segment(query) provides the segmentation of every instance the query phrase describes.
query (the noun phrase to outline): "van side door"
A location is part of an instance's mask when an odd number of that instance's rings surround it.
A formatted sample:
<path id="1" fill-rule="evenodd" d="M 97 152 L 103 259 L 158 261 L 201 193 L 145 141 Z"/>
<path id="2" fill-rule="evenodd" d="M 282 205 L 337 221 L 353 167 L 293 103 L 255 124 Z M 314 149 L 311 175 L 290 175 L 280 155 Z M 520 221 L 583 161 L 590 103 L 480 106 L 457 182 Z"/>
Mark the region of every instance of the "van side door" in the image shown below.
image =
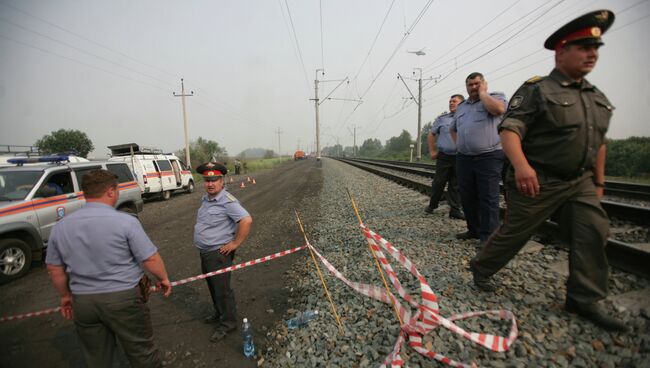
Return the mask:
<path id="1" fill-rule="evenodd" d="M 177 188 L 175 179 L 171 164 L 167 159 L 159 159 L 155 161 L 160 171 L 162 184 L 162 190 L 164 191 L 169 190 L 173 190 Z"/>
<path id="2" fill-rule="evenodd" d="M 182 166 L 180 165 L 178 160 L 174 159 L 173 159 L 171 160 L 170 160 L 172 167 L 173 172 L 176 182 L 176 187 L 178 188 L 182 187 L 183 183 L 182 181 L 181 170 Z"/>

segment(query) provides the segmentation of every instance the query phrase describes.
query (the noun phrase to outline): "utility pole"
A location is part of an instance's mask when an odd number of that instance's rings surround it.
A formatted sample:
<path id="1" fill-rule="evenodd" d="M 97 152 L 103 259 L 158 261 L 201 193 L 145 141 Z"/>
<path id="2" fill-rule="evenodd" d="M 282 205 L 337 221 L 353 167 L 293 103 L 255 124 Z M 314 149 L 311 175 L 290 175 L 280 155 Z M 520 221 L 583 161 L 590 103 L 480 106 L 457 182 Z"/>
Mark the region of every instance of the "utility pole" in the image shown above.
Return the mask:
<path id="1" fill-rule="evenodd" d="M 281 157 L 281 149 L 280 140 L 280 136 L 283 132 L 280 128 L 279 126 L 276 132 L 276 133 L 278 136 L 278 156 Z"/>
<path id="2" fill-rule="evenodd" d="M 408 86 L 405 82 L 403 77 L 398 73 L 398 79 L 402 80 L 411 97 L 416 103 L 418 107 L 418 119 L 416 139 L 416 160 L 419 161 L 421 160 L 421 121 L 422 99 L 422 68 L 413 68 L 419 70 L 419 78 L 414 79 L 418 81 L 418 95 L 417 99 L 413 94 Z M 434 78 L 429 78 L 426 80 L 431 80 Z M 412 79 L 411 77 L 406 79 Z M 415 71 L 413 73 L 415 76 Z"/>
<path id="3" fill-rule="evenodd" d="M 189 144 L 188 131 L 188 127 L 186 109 L 185 97 L 190 97 L 195 94 L 192 90 L 190 94 L 186 94 L 184 88 L 184 83 L 181 77 L 181 94 L 177 94 L 176 92 L 172 92 L 175 97 L 181 97 L 182 104 L 182 108 L 184 124 L 185 142 L 185 147 L 186 163 L 188 167 L 191 167 L 190 153 Z"/>
<path id="4" fill-rule="evenodd" d="M 316 150 L 317 158 L 321 158 L 320 141 L 320 134 L 319 107 L 324 101 L 333 99 L 337 100 L 356 101 L 360 100 L 340 99 L 330 98 L 333 92 L 341 85 L 349 79 L 347 77 L 341 80 L 318 80 L 318 72 L 321 71 L 324 77 L 324 69 L 316 69 L 314 84 L 315 82 L 315 95 L 314 99 L 309 99 L 314 101 L 315 105 L 316 136 Z M 318 94 L 318 84 L 328 82 L 336 82 L 340 82 L 326 97 L 320 100 Z"/>
<path id="5" fill-rule="evenodd" d="M 353 125 L 352 126 L 352 131 L 349 126 L 348 128 L 349 132 L 353 135 L 353 157 L 357 157 L 357 153 L 356 136 L 356 131 L 358 127 L 359 126 Z"/>

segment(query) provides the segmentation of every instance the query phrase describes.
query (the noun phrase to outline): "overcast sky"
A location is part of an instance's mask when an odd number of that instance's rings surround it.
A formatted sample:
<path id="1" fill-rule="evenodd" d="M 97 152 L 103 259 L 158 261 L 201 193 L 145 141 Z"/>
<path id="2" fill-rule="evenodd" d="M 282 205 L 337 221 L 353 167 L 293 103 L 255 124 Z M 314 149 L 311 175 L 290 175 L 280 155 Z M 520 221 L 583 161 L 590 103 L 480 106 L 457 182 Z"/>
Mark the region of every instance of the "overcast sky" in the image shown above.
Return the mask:
<path id="1" fill-rule="evenodd" d="M 357 128 L 357 144 L 368 138 L 379 138 L 382 142 L 406 129 L 415 137 L 417 128 L 417 108 L 397 74 L 413 78 L 414 68 L 423 68 L 423 125 L 445 110 L 451 93 L 466 93 L 463 80 L 472 71 L 485 73 L 491 91 L 503 91 L 509 99 L 522 82 L 535 75 L 547 75 L 553 67 L 553 52 L 542 49 L 544 40 L 561 25 L 588 11 L 606 8 L 616 12 L 616 21 L 605 37 L 597 67 L 587 78 L 607 95 L 616 108 L 608 137 L 650 136 L 650 78 L 648 38 L 650 31 L 650 0 L 602 1 L 574 0 L 417 1 L 411 0 L 354 1 L 350 0 L 152 1 L 72 1 L 0 0 L 0 144 L 30 145 L 44 135 L 61 128 L 85 131 L 95 145 L 94 157 L 105 157 L 108 145 L 134 142 L 172 152 L 185 146 L 181 102 L 172 92 L 181 93 L 180 78 L 185 78 L 185 90 L 195 92 L 187 101 L 190 140 L 202 137 L 216 141 L 233 155 L 253 146 L 278 151 L 278 128 L 282 153 L 315 149 L 314 79 L 317 68 L 326 70 L 319 80 L 348 79 L 321 104 L 321 146 L 332 145 L 338 140 L 343 146 L 352 146 L 352 129 Z M 319 83 L 320 98 L 329 95 L 339 82 Z M 413 93 L 417 95 L 417 81 L 405 80 Z M 422 50 L 425 56 L 408 52 Z"/>

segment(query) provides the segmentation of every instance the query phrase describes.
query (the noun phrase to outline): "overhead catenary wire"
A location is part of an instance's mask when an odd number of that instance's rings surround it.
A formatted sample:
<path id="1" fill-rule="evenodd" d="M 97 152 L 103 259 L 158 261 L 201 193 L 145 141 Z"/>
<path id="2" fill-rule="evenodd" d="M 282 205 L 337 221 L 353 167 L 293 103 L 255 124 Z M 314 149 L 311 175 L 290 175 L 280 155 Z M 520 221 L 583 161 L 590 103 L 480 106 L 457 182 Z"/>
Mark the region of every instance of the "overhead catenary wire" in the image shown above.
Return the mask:
<path id="1" fill-rule="evenodd" d="M 295 28 L 289 6 L 287 0 L 284 0 L 284 2 L 289 20 L 290 21 L 291 29 L 298 55 L 305 79 L 308 92 L 310 89 L 310 84 L 303 58 L 302 53 Z M 284 11 L 282 14 L 284 15 Z"/>
<path id="2" fill-rule="evenodd" d="M 52 27 L 72 35 L 92 44 L 99 47 L 119 55 L 132 61 L 153 69 L 172 77 L 175 79 L 180 79 L 181 77 L 175 73 L 170 72 L 163 69 L 142 61 L 122 52 L 91 39 L 71 30 L 44 19 L 15 6 L 5 1 L 0 1 L 1 4 L 23 14 L 40 21 Z"/>
<path id="3" fill-rule="evenodd" d="M 0 18 L 0 21 L 7 23 L 15 27 L 34 34 L 51 41 L 65 46 L 87 55 L 91 56 L 109 63 L 115 66 L 128 70 L 132 72 L 157 81 L 161 83 L 166 84 L 173 87 L 174 85 L 169 82 L 148 74 L 139 71 L 133 68 L 124 65 L 83 49 L 64 41 L 59 40 L 55 38 L 37 31 L 33 30 L 21 25 L 4 18 Z"/>
<path id="4" fill-rule="evenodd" d="M 48 54 L 73 62 L 111 75 L 134 82 L 142 84 L 163 91 L 168 92 L 167 88 L 158 86 L 153 84 L 132 78 L 100 67 L 90 64 L 84 62 L 55 52 L 35 45 L 30 44 L 26 42 L 18 40 L 8 36 L 0 34 L 0 38 L 3 38 L 12 42 L 22 45 L 26 47 L 32 48 L 42 52 Z"/>

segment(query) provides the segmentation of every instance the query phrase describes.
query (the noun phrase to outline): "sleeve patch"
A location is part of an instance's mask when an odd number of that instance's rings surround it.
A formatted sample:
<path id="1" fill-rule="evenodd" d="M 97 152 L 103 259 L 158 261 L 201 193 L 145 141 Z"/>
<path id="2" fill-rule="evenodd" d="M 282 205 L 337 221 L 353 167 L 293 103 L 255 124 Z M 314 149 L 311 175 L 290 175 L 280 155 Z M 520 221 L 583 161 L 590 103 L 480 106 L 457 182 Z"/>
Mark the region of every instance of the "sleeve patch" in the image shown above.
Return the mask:
<path id="1" fill-rule="evenodd" d="M 524 100 L 524 97 L 521 95 L 514 95 L 510 102 L 509 109 L 517 109 L 521 104 Z"/>

